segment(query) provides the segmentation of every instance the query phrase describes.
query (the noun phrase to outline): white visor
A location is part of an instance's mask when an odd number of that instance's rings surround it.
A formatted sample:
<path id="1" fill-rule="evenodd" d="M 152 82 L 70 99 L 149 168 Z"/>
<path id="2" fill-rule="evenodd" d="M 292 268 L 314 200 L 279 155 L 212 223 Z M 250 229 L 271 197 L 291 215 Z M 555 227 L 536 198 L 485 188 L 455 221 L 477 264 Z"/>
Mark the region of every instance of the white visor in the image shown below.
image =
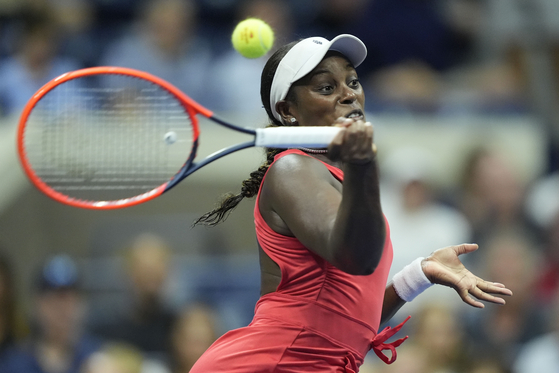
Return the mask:
<path id="1" fill-rule="evenodd" d="M 313 70 L 322 60 L 328 51 L 336 51 L 342 54 L 356 67 L 362 63 L 367 54 L 367 49 L 363 42 L 358 38 L 352 35 L 346 34 L 341 34 L 330 41 L 321 37 L 314 37 L 303 39 L 291 48 L 281 61 L 274 76 L 271 88 L 270 97 L 271 110 L 277 120 L 281 121 L 281 115 L 275 110 L 276 103 L 284 99 L 293 83 L 302 78 Z"/>

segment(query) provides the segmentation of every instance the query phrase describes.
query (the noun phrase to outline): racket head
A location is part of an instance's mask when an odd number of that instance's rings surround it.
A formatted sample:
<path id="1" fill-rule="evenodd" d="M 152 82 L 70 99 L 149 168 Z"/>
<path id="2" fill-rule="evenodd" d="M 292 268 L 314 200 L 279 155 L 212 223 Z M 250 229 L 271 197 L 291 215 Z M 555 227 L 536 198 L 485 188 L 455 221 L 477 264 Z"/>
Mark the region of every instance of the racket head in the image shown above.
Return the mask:
<path id="1" fill-rule="evenodd" d="M 195 157 L 200 132 L 196 115 L 212 116 L 212 112 L 198 104 L 171 84 L 146 72 L 120 67 L 95 67 L 66 73 L 46 84 L 31 98 L 22 112 L 17 133 L 17 146 L 19 158 L 23 168 L 30 181 L 43 193 L 59 202 L 76 207 L 94 209 L 110 209 L 126 207 L 145 202 L 159 196 L 180 181 L 180 176 L 190 165 Z"/>

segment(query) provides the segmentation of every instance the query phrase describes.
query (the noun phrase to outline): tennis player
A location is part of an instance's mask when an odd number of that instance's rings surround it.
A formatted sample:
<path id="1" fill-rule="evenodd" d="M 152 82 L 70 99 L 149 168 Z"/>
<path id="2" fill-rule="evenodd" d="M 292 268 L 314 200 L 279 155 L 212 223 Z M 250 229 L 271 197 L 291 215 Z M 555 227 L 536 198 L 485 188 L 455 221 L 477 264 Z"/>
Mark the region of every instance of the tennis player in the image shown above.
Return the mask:
<path id="1" fill-rule="evenodd" d="M 402 305 L 433 284 L 440 284 L 454 288 L 463 301 L 474 307 L 484 307 L 480 300 L 500 304 L 506 303 L 500 296 L 512 294 L 504 285 L 483 281 L 464 268 L 458 256 L 478 249 L 477 245 L 466 244 L 438 249 L 426 258 L 419 258 L 399 272 L 387 285 L 387 279 L 393 255 L 389 226 L 383 215 L 379 195 L 379 181 L 372 125 L 366 121 L 364 111 L 364 93 L 355 69 L 366 57 L 366 46 L 352 35 L 341 35 L 331 40 L 312 37 L 285 45 L 270 57 L 262 72 L 261 97 L 272 126 L 339 126 L 343 128 L 327 149 L 268 149 L 266 162 L 244 182 L 240 195 L 228 195 L 219 207 L 200 218 L 197 223 L 218 224 L 243 198 L 257 196 L 254 214 L 261 261 L 261 297 L 256 305 L 254 318 L 249 326 L 228 332 L 212 345 L 193 367 L 191 373 L 330 372 L 357 372 L 370 348 L 388 364 L 396 359 L 396 348 L 405 338 L 387 342 L 403 325 L 379 331 L 379 326 L 389 320 Z"/>

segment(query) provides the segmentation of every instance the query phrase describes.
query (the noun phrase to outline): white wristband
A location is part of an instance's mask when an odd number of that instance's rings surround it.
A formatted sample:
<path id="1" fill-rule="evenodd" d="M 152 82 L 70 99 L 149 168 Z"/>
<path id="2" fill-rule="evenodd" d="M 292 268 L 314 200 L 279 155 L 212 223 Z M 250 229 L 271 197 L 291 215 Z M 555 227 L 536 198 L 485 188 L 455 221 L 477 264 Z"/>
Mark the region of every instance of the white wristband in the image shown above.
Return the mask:
<path id="1" fill-rule="evenodd" d="M 393 287 L 400 298 L 407 302 L 411 301 L 418 295 L 428 288 L 433 285 L 425 275 L 422 269 L 421 263 L 424 258 L 421 256 L 405 267 L 393 277 Z"/>

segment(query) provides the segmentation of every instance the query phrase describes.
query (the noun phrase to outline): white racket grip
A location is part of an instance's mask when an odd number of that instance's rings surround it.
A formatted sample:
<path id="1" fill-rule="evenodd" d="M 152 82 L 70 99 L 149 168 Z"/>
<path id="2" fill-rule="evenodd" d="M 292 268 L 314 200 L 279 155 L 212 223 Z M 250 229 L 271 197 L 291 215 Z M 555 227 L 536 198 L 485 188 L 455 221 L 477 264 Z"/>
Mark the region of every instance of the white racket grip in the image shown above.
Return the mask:
<path id="1" fill-rule="evenodd" d="M 262 128 L 256 129 L 256 134 L 255 145 L 258 146 L 278 148 L 295 148 L 300 147 L 319 148 L 323 148 L 327 147 L 341 129 L 340 127 L 332 127 L 319 126 L 315 127 L 278 127 Z"/>

